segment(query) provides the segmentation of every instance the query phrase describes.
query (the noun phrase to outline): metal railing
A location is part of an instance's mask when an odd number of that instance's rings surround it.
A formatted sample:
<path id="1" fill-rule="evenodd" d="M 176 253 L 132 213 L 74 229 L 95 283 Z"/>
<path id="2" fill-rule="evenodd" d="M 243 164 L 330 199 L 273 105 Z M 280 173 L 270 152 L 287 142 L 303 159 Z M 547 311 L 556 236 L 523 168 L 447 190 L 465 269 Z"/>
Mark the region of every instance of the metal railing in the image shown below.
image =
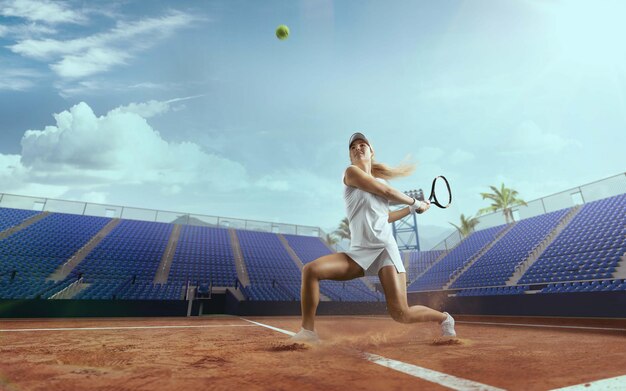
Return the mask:
<path id="1" fill-rule="evenodd" d="M 113 205 L 64 200 L 0 193 L 0 207 L 9 208 L 53 212 L 102 217 L 169 223 L 197 226 L 205 226 L 277 233 L 320 237 L 325 238 L 326 233 L 319 227 L 251 220 L 228 217 L 197 214 Z"/>
<path id="2" fill-rule="evenodd" d="M 558 210 L 575 206 L 626 193 L 626 172 L 619 174 L 583 185 L 579 186 L 544 197 L 531 201 L 527 202 L 527 206 L 517 206 L 512 208 L 515 220 L 519 220 L 537 216 Z M 479 222 L 475 228 L 476 231 L 507 223 L 501 210 L 493 213 L 486 214 L 478 217 Z M 429 250 L 448 250 L 453 248 L 461 242 L 463 238 L 457 229 L 447 237 Z"/>

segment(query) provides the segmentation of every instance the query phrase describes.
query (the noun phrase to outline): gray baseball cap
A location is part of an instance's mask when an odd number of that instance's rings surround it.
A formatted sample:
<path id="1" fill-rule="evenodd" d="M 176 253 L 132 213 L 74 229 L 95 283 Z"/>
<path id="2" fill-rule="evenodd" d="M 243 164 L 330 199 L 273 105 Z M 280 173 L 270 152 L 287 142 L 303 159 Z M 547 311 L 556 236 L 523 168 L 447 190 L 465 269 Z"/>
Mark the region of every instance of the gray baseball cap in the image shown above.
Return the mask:
<path id="1" fill-rule="evenodd" d="M 349 148 L 355 140 L 361 139 L 366 142 L 369 146 L 370 144 L 368 140 L 362 133 L 358 132 L 356 132 L 350 137 L 349 144 Z"/>

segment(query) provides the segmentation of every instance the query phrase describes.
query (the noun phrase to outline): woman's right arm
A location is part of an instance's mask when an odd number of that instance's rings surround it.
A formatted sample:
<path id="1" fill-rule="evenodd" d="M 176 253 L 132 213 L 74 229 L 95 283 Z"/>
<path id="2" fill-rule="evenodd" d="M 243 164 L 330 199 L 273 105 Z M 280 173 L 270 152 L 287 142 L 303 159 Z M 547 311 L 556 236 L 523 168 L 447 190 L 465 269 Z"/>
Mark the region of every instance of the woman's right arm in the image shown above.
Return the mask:
<path id="1" fill-rule="evenodd" d="M 390 201 L 411 206 L 415 201 L 415 200 L 402 192 L 388 185 L 377 180 L 370 175 L 367 174 L 362 170 L 355 166 L 349 166 L 345 172 L 345 181 L 346 185 L 358 188 L 361 190 L 383 197 Z"/>

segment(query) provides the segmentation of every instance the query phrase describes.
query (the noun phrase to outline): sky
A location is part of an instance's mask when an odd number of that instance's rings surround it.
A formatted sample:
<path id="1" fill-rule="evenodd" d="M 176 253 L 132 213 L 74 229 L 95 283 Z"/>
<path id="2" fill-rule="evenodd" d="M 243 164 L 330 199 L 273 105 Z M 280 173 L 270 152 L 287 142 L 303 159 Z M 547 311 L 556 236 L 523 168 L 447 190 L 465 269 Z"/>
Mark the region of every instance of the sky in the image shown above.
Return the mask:
<path id="1" fill-rule="evenodd" d="M 0 0 L 0 192 L 313 226 L 331 232 L 345 215 L 341 177 L 349 162 L 347 141 L 358 130 L 370 139 L 378 160 L 394 166 L 407 159 L 418 164 L 414 175 L 390 182 L 398 190 L 427 189 L 435 176 L 443 174 L 450 180 L 455 200 L 449 210 L 432 209 L 417 218 L 425 248 L 454 230 L 450 224 L 488 205 L 478 194 L 502 183 L 517 190 L 522 199 L 531 200 L 624 172 L 626 136 L 626 24 L 626 3 L 617 0 L 581 1 L 576 0 L 378 1 L 287 0 L 279 1 L 113 1 L 109 2 Z M 280 23 L 290 27 L 290 38 L 280 41 L 273 33 Z"/>

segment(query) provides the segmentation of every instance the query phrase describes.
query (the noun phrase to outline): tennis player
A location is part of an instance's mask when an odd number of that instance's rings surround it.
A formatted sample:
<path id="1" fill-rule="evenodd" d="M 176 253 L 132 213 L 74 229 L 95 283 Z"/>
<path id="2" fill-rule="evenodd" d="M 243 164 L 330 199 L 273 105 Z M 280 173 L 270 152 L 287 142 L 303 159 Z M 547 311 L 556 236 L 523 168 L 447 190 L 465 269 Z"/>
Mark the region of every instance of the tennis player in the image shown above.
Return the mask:
<path id="1" fill-rule="evenodd" d="M 351 246 L 349 251 L 331 254 L 319 258 L 305 265 L 302 271 L 301 301 L 302 321 L 301 330 L 292 337 L 292 341 L 314 343 L 320 342 L 314 327 L 314 319 L 319 300 L 319 292 L 320 280 L 349 280 L 361 277 L 378 275 L 384 291 L 389 315 L 396 321 L 403 323 L 425 322 L 432 321 L 440 324 L 443 337 L 455 337 L 454 320 L 448 313 L 439 311 L 423 306 L 408 306 L 406 288 L 406 273 L 397 244 L 393 235 L 391 223 L 413 213 L 422 214 L 430 208 L 430 202 L 421 202 L 389 186 L 386 180 L 411 174 L 415 169 L 414 165 L 404 165 L 394 168 L 374 161 L 374 151 L 368 139 L 361 133 L 354 133 L 349 140 L 349 151 L 351 164 L 345 171 L 343 179 L 344 185 L 344 196 L 351 235 Z M 404 209 L 391 212 L 389 208 L 390 201 L 407 205 Z"/>

